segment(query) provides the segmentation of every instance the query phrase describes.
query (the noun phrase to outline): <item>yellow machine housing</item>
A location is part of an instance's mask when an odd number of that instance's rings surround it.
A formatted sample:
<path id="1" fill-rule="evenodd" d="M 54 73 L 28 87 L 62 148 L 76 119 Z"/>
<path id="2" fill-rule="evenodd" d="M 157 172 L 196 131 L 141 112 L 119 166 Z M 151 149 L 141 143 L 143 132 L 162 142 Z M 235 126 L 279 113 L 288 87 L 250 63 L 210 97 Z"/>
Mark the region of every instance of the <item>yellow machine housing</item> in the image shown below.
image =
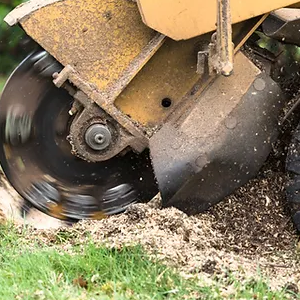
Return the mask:
<path id="1" fill-rule="evenodd" d="M 197 0 L 137 0 L 144 23 L 150 27 L 170 37 L 175 40 L 188 39 L 212 31 L 216 29 L 217 1 Z M 267 13 L 271 11 L 297 3 L 299 1 L 287 0 L 273 0 L 269 1 L 253 0 L 230 0 L 232 22 L 233 24 Z"/>

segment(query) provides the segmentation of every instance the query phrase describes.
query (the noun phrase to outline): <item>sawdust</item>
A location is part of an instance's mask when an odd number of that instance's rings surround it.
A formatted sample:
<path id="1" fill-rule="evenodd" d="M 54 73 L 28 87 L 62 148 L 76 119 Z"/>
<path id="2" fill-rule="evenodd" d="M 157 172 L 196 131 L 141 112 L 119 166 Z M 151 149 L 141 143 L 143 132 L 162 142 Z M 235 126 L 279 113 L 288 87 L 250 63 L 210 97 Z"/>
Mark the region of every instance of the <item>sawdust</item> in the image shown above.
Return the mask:
<path id="1" fill-rule="evenodd" d="M 286 207 L 284 190 L 285 174 L 271 172 L 266 174 L 262 173 L 259 178 L 253 180 L 248 184 L 240 189 L 233 195 L 229 197 L 222 203 L 213 208 L 210 212 L 215 218 L 214 228 L 222 234 L 224 244 L 223 246 L 236 253 L 251 254 L 256 254 L 268 252 L 275 250 L 289 250 L 293 248 L 295 243 L 296 237 L 292 223 Z"/>
<path id="2" fill-rule="evenodd" d="M 174 208 L 170 208 L 161 210 L 150 207 L 146 204 L 135 204 L 124 214 L 99 221 L 83 221 L 70 228 L 63 228 L 53 231 L 44 231 L 36 230 L 30 233 L 31 237 L 38 237 L 41 243 L 56 247 L 58 245 L 66 250 L 71 249 L 73 245 L 82 245 L 91 240 L 97 243 L 105 244 L 109 247 L 121 247 L 125 245 L 132 245 L 141 244 L 150 254 L 168 264 L 174 266 L 180 270 L 184 276 L 202 276 L 208 283 L 218 276 L 231 273 L 240 280 L 257 276 L 258 267 L 264 275 L 270 277 L 270 286 L 275 288 L 284 286 L 287 282 L 300 283 L 300 275 L 298 271 L 297 260 L 294 247 L 292 246 L 295 241 L 295 236 L 290 232 L 289 239 L 290 243 L 284 243 L 284 249 L 279 242 L 275 246 L 270 242 L 252 252 L 247 249 L 248 242 L 244 244 L 240 243 L 239 254 L 232 250 L 233 241 L 243 239 L 238 231 L 235 237 L 233 228 L 225 234 L 218 227 L 218 218 L 211 213 L 190 217 Z M 250 241 L 250 236 L 246 236 L 246 241 Z"/>
<path id="3" fill-rule="evenodd" d="M 270 279 L 270 286 L 276 288 L 292 283 L 300 286 L 300 275 L 297 254 L 297 237 L 285 207 L 285 201 L 283 188 L 285 178 L 277 165 L 276 171 L 272 170 L 274 159 L 271 164 L 266 165 L 257 178 L 215 207 L 206 213 L 190 217 L 175 208 L 158 209 L 157 197 L 150 205 L 144 204 L 136 204 L 130 207 L 124 214 L 97 221 L 83 221 L 71 227 L 45 231 L 35 230 L 30 235 L 35 236 L 43 243 L 70 249 L 72 245 L 84 244 L 91 239 L 97 243 L 103 243 L 109 247 L 119 247 L 140 244 L 152 255 L 166 263 L 179 268 L 184 276 L 201 276 L 208 284 L 217 278 L 231 273 L 240 280 L 258 276 L 258 270 Z"/>

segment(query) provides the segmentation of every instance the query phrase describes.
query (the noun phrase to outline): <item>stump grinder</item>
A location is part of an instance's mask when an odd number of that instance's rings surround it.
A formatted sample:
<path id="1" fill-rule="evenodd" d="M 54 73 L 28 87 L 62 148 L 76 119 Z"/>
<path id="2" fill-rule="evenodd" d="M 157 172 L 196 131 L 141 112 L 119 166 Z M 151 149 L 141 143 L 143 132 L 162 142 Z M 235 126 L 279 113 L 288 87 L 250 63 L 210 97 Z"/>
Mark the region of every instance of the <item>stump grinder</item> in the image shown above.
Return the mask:
<path id="1" fill-rule="evenodd" d="M 148 201 L 160 192 L 163 207 L 175 207 L 190 215 L 204 211 L 235 191 L 256 175 L 269 155 L 285 120 L 298 105 L 300 44 L 300 2 L 293 0 L 184 0 L 30 0 L 17 7 L 5 17 L 5 22 L 11 26 L 20 26 L 34 45 L 31 52 L 12 73 L 5 86 L 0 99 L 0 162 L 7 179 L 23 199 L 19 209 L 20 214 L 27 214 L 32 207 L 64 222 L 74 222 L 84 219 L 97 219 L 123 212 L 132 203 Z M 295 224 L 300 228 L 300 126 L 294 133 L 286 164 L 290 176 L 287 193 Z M 265 46 L 264 40 L 272 41 L 271 46 Z M 288 46 L 291 50 L 288 57 L 285 50 Z M 292 100 L 295 105 L 287 107 Z"/>

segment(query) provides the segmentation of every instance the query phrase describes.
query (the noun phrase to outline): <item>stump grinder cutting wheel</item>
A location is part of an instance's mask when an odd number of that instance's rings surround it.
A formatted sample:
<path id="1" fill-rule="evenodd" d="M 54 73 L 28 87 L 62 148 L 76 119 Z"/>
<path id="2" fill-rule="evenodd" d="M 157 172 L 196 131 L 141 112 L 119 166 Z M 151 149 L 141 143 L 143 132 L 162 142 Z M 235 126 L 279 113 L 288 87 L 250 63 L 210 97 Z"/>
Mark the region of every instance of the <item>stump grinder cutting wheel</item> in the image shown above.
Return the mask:
<path id="1" fill-rule="evenodd" d="M 192 0 L 188 1 L 172 0 L 32 0 L 24 3 L 11 12 L 4 20 L 11 26 L 19 25 L 36 44 L 36 48 L 14 71 L 7 82 L 0 99 L 0 162 L 7 179 L 24 200 L 22 210 L 33 207 L 53 217 L 69 222 L 85 219 L 96 219 L 125 211 L 130 204 L 140 201 L 149 201 L 160 191 L 163 207 L 174 206 L 189 214 L 200 213 L 221 200 L 255 176 L 266 160 L 279 133 L 281 118 L 291 95 L 284 90 L 283 78 L 290 76 L 282 66 L 282 49 L 286 44 L 298 46 L 300 22 L 299 3 L 293 0 L 259 1 L 220 0 L 214 1 Z M 277 46 L 272 48 L 261 45 L 264 38 L 273 41 Z M 298 66 L 292 73 L 298 72 Z"/>
<path id="2" fill-rule="evenodd" d="M 150 161 L 146 150 L 138 156 L 132 151 L 104 162 L 90 163 L 73 155 L 70 143 L 68 141 L 68 125 L 72 118 L 69 113 L 74 100 L 64 89 L 57 89 L 52 83 L 46 73 L 60 70 L 60 66 L 43 51 L 38 51 L 26 58 L 12 75 L 7 84 L 2 95 L 0 106 L 1 141 L 6 141 L 1 145 L 0 154 L 3 169 L 9 180 L 18 192 L 30 203 L 39 209 L 51 215 L 66 219 L 98 218 L 102 213 L 109 214 L 118 213 L 137 200 L 154 196 L 157 191 Z"/>

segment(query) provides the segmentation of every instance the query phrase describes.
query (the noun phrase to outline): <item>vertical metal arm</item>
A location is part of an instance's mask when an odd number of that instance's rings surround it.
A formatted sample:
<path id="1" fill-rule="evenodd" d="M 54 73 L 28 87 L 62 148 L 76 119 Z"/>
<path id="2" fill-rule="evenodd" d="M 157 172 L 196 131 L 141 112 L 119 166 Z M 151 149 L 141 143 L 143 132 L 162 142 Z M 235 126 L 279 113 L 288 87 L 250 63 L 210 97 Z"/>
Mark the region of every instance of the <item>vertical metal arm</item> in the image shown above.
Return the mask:
<path id="1" fill-rule="evenodd" d="M 232 25 L 230 4 L 230 0 L 217 0 L 217 28 L 216 32 L 212 36 L 211 41 L 209 45 L 207 50 L 199 51 L 198 54 L 197 73 L 204 74 L 206 69 L 208 63 L 208 68 L 209 74 L 217 73 L 225 76 L 229 76 L 232 74 L 233 70 L 234 45 L 232 41 Z"/>
<path id="2" fill-rule="evenodd" d="M 232 42 L 232 24 L 231 17 L 230 0 L 217 0 L 217 42 L 216 49 L 218 54 L 219 60 L 219 64 L 220 68 L 218 71 L 223 75 L 228 76 L 232 73 L 233 69 L 233 64 L 234 46 Z"/>

